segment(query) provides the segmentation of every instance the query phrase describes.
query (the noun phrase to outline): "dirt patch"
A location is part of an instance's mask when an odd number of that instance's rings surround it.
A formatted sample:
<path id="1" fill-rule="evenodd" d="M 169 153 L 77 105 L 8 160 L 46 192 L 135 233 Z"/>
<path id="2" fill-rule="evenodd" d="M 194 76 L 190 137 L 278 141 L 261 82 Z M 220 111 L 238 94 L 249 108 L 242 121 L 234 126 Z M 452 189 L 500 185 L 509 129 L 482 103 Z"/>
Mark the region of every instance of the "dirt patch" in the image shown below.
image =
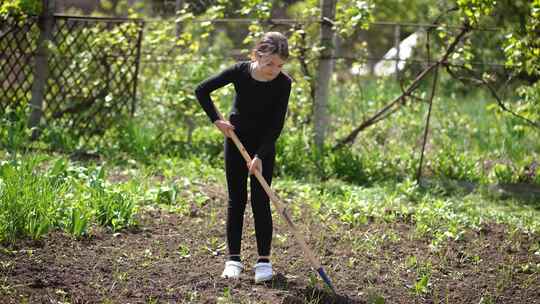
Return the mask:
<path id="1" fill-rule="evenodd" d="M 9 247 L 0 247 L 0 303 L 56 303 L 61 302 L 82 303 L 384 303 L 441 303 L 513 303 L 540 303 L 540 257 L 534 253 L 540 241 L 540 236 L 509 232 L 505 226 L 493 224 L 486 225 L 479 231 L 469 231 L 460 241 L 450 241 L 442 247 L 434 249 L 430 239 L 416 237 L 413 224 L 405 221 L 388 223 L 374 220 L 359 227 L 350 227 L 335 220 L 322 223 L 307 211 L 294 217 L 311 247 L 318 255 L 339 294 L 333 295 L 310 268 L 283 222 L 274 213 L 275 225 L 272 260 L 276 274 L 272 281 L 265 284 L 254 284 L 252 268 L 256 258 L 255 240 L 251 210 L 247 210 L 242 252 L 246 270 L 238 281 L 231 282 L 220 279 L 226 249 L 224 224 L 226 208 L 225 195 L 220 187 L 207 187 L 209 201 L 198 210 L 186 216 L 165 212 L 159 209 L 146 209 L 139 214 L 139 227 L 113 234 L 96 226 L 89 237 L 77 241 L 62 232 L 53 232 L 39 242 L 21 241 Z M 423 276 L 429 277 L 424 290 L 415 287 Z"/>

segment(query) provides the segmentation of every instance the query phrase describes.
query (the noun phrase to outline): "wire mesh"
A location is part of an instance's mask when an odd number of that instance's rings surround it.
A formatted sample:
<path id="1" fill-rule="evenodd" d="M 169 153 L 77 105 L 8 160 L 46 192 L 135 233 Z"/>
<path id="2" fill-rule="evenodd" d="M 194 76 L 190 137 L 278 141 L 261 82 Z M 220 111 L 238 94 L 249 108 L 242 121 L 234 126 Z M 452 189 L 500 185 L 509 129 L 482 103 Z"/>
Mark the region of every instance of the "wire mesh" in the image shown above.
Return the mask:
<path id="1" fill-rule="evenodd" d="M 33 78 L 32 68 L 34 64 L 34 53 L 36 49 L 37 36 L 39 32 L 36 18 L 27 18 L 26 20 L 18 22 L 14 24 L 9 24 L 5 21 L 0 23 L 0 79 L 1 83 L 0 90 L 0 114 L 3 114 L 8 107 L 15 108 L 22 104 L 28 103 L 31 97 L 31 90 Z"/>
<path id="2" fill-rule="evenodd" d="M 53 30 L 53 39 L 56 49 L 49 58 L 49 75 L 47 84 L 45 100 L 46 104 L 45 119 L 50 123 L 59 124 L 79 136 L 101 134 L 120 117 L 132 113 L 135 105 L 138 59 L 138 50 L 143 26 L 141 21 L 133 20 L 105 20 L 56 16 Z"/>
<path id="3" fill-rule="evenodd" d="M 47 47 L 48 72 L 43 99 L 43 117 L 46 125 L 59 127 L 81 137 L 100 135 L 120 118 L 133 113 L 136 100 L 136 90 L 141 38 L 144 22 L 138 19 L 90 18 L 66 16 L 54 16 L 51 40 Z M 2 24 L 0 35 L 0 55 L 2 85 L 0 89 L 0 111 L 4 111 L 7 107 L 28 104 L 32 95 L 33 69 L 39 32 L 36 18 L 28 18 L 23 24 Z"/>

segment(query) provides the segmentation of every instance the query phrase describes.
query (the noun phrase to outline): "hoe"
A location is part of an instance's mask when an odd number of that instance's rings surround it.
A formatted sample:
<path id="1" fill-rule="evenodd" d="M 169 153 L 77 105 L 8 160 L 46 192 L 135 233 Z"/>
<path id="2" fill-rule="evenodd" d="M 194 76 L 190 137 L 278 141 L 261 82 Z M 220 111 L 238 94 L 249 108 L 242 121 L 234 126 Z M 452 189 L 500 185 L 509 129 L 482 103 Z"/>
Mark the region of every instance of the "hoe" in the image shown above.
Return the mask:
<path id="1" fill-rule="evenodd" d="M 334 293 L 336 292 L 329 278 L 318 260 L 308 246 L 302 234 L 300 234 L 292 221 L 288 213 L 284 203 L 275 193 L 270 187 L 262 175 L 258 170 L 255 170 L 254 175 L 262 186 L 279 213 L 287 224 L 290 230 L 294 235 L 297 242 L 303 250 L 306 257 L 317 272 L 323 280 Z M 234 132 L 231 129 L 230 134 L 231 138 L 243 157 L 248 163 L 252 161 L 247 151 Z M 218 113 L 219 117 L 223 120 L 223 118 L 220 113 Z"/>

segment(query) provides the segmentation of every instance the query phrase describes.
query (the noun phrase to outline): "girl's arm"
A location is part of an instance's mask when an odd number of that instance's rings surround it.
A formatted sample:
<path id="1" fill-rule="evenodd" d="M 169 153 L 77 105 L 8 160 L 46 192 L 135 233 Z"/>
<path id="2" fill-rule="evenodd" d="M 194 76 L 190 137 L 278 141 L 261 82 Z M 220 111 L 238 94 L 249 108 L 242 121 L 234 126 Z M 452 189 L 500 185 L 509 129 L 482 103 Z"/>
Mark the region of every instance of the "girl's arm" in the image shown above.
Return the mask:
<path id="1" fill-rule="evenodd" d="M 238 63 L 224 70 L 218 74 L 207 79 L 202 82 L 196 87 L 195 92 L 197 99 L 209 118 L 213 123 L 219 119 L 214 103 L 210 97 L 210 93 L 217 89 L 225 86 L 230 83 L 234 82 L 236 78 L 237 72 L 239 67 Z"/>

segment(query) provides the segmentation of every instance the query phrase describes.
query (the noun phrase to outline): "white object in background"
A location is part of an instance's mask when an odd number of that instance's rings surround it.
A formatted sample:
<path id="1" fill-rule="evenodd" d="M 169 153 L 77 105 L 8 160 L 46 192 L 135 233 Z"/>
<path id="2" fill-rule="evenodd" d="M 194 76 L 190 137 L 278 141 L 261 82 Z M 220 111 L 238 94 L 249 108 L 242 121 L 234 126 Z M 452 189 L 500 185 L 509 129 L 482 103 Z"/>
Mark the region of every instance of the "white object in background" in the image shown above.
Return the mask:
<path id="1" fill-rule="evenodd" d="M 414 47 L 419 43 L 420 38 L 424 35 L 423 31 L 417 31 L 406 38 L 400 42 L 399 47 L 399 62 L 398 59 L 398 52 L 395 46 L 392 48 L 384 55 L 382 60 L 375 64 L 374 71 L 375 76 L 388 76 L 396 73 L 396 66 L 398 71 L 402 70 L 405 66 L 405 60 L 409 59 L 412 55 Z"/>

